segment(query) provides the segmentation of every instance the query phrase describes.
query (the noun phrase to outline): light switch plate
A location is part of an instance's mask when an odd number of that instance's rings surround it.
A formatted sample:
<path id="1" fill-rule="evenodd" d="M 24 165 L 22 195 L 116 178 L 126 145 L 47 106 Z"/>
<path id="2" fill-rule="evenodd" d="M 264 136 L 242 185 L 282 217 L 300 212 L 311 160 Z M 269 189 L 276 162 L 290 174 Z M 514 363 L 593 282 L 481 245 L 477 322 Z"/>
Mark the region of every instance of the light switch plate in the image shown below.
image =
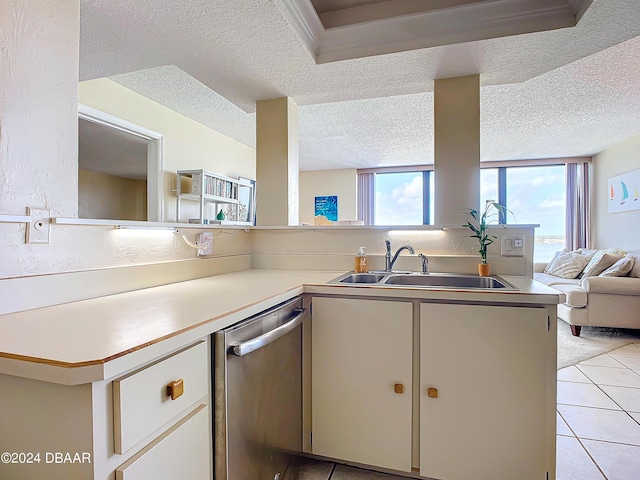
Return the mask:
<path id="1" fill-rule="evenodd" d="M 525 253 L 525 235 L 501 235 L 501 256 L 514 256 L 523 257 Z"/>
<path id="2" fill-rule="evenodd" d="M 30 224 L 27 224 L 26 235 L 26 243 L 33 243 L 46 244 L 50 243 L 51 217 L 51 210 L 28 208 L 28 214 L 31 218 Z"/>

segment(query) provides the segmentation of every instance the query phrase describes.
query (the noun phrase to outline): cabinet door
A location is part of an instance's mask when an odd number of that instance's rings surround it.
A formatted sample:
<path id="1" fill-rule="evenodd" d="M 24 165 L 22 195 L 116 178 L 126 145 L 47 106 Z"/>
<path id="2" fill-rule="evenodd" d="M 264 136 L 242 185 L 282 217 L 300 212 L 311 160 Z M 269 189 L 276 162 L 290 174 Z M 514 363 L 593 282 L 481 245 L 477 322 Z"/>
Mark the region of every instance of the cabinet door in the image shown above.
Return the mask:
<path id="1" fill-rule="evenodd" d="M 547 437 L 547 353 L 548 338 L 546 308 L 421 304 L 420 385 L 420 475 L 437 479 L 474 480 L 539 480 L 545 478 Z M 428 391 L 431 387 L 437 389 L 437 399 L 433 390 L 430 398 Z"/>
<path id="2" fill-rule="evenodd" d="M 405 471 L 411 471 L 412 371 L 412 351 L 413 303 L 354 299 L 314 298 L 312 312 L 312 448 L 314 454 L 365 464 Z M 402 385 L 403 393 L 395 393 L 402 389 L 398 385 Z"/>
<path id="3" fill-rule="evenodd" d="M 176 479 L 211 480 L 211 445 L 210 424 L 207 405 L 201 405 L 168 431 L 116 470 L 116 480 L 172 480 Z"/>

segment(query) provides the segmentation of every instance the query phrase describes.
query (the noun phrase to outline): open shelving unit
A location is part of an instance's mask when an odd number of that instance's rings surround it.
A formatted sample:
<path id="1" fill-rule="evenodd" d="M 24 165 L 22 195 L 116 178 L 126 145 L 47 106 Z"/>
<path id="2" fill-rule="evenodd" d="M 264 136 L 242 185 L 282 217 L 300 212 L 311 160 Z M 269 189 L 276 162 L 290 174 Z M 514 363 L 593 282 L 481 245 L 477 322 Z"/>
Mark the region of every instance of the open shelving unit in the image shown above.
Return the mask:
<path id="1" fill-rule="evenodd" d="M 254 183 L 249 180 L 229 177 L 217 174 L 201 169 L 195 170 L 177 170 L 177 203 L 176 218 L 178 222 L 206 224 L 235 225 L 253 225 L 253 221 L 255 209 L 254 198 Z M 197 202 L 199 206 L 199 218 L 182 219 L 183 202 Z M 223 206 L 227 218 L 223 220 L 216 220 L 216 214 Z M 206 205 L 212 205 L 214 214 L 207 216 Z M 183 191 L 184 186 L 191 184 L 187 190 Z M 190 180 L 183 183 L 184 178 Z"/>

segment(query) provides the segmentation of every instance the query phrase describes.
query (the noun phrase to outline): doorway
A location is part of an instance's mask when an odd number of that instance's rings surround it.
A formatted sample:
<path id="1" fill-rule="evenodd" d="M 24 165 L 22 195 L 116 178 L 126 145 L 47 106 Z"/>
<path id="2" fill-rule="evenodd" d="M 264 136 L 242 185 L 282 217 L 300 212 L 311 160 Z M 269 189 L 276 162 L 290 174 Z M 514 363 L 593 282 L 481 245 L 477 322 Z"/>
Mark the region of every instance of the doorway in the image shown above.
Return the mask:
<path id="1" fill-rule="evenodd" d="M 80 104 L 78 111 L 79 144 L 78 153 L 78 218 L 92 218 L 118 220 L 137 220 L 161 222 L 164 218 L 164 185 L 162 135 L 146 128 L 85 105 Z"/>

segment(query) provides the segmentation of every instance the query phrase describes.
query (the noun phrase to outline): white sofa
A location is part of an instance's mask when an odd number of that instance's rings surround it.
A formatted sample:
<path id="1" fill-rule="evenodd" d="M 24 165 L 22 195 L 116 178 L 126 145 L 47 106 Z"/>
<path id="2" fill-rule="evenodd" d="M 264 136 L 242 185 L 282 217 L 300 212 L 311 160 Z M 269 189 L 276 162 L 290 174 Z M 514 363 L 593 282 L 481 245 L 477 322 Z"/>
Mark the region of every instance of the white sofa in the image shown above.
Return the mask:
<path id="1" fill-rule="evenodd" d="M 575 278 L 561 278 L 548 273 L 544 273 L 547 263 L 534 263 L 534 279 L 566 294 L 566 299 L 565 303 L 558 305 L 558 317 L 570 324 L 573 336 L 579 336 L 582 326 L 606 327 L 640 329 L 640 252 L 629 252 L 628 255 L 635 258 L 633 269 L 625 276 L 616 277 L 592 276 L 586 276 Z"/>

